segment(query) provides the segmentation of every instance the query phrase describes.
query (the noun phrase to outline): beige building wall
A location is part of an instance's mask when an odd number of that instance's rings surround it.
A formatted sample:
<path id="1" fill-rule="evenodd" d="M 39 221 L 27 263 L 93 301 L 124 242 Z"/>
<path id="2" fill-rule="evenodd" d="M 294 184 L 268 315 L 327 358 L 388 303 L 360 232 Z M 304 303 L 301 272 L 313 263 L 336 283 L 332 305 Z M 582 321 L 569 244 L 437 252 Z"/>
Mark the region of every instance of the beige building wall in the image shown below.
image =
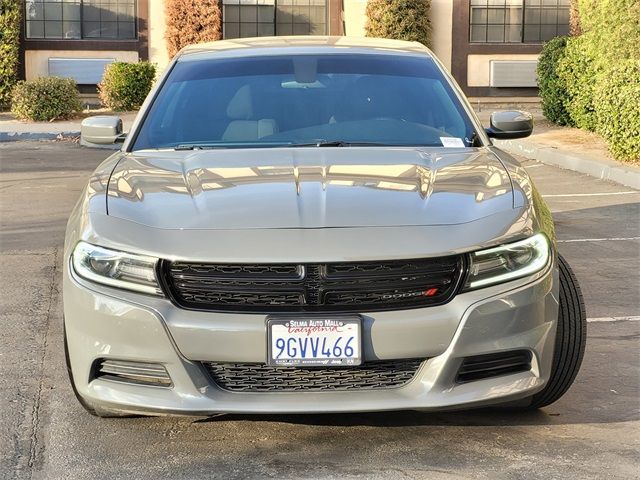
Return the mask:
<path id="1" fill-rule="evenodd" d="M 432 34 L 432 49 L 436 56 L 443 62 L 447 69 L 451 69 L 451 46 L 452 24 L 453 2 L 450 0 L 432 0 L 431 12 Z M 344 0 L 344 11 L 345 33 L 348 36 L 365 36 L 365 31 L 366 16 L 365 13 L 367 0 Z"/>
<path id="2" fill-rule="evenodd" d="M 365 12 L 367 0 L 343 0 L 343 13 L 345 28 L 345 35 L 359 37 L 365 36 L 365 25 L 366 19 Z"/>
<path id="3" fill-rule="evenodd" d="M 452 31 L 453 9 L 453 0 L 432 0 L 431 13 L 432 35 L 432 50 L 449 71 L 451 69 L 452 47 Z"/>
<path id="4" fill-rule="evenodd" d="M 148 30 L 149 52 L 149 61 L 158 65 L 158 72 L 162 72 L 169 62 L 165 39 L 166 23 L 165 18 L 164 0 L 149 0 Z"/>
<path id="5" fill-rule="evenodd" d="M 125 62 L 138 62 L 138 51 L 123 51 L 73 50 L 27 50 L 25 53 L 25 76 L 27 81 L 44 76 L 48 76 L 48 62 L 49 58 L 107 58 Z"/>
<path id="6" fill-rule="evenodd" d="M 468 55 L 467 72 L 467 82 L 469 87 L 486 87 L 490 86 L 490 61 L 495 60 L 529 61 L 538 59 L 539 55 L 535 54 L 491 54 L 483 55 L 474 54 Z"/>

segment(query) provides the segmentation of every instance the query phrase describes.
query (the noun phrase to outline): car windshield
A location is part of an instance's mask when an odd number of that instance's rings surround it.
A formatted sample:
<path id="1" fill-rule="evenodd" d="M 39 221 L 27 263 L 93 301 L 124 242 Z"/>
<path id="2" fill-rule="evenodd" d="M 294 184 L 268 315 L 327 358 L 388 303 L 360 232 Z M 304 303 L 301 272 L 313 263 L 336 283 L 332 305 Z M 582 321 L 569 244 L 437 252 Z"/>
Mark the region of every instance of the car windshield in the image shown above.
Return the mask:
<path id="1" fill-rule="evenodd" d="M 257 148 L 291 146 L 397 145 L 462 147 L 473 145 L 475 128 L 435 61 L 427 56 L 341 53 L 337 54 L 263 56 L 226 59 L 194 59 L 186 57 L 176 63 L 152 105 L 133 143 L 133 150 L 171 148 L 183 149 L 200 148 Z"/>

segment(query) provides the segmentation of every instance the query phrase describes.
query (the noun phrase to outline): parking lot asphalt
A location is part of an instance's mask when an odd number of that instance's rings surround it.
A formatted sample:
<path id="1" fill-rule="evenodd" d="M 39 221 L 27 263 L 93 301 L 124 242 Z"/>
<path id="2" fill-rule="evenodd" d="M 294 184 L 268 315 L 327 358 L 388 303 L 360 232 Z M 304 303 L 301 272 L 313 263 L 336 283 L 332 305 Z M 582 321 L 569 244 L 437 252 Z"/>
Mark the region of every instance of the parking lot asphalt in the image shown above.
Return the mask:
<path id="1" fill-rule="evenodd" d="M 640 191 L 537 163 L 523 162 L 555 214 L 560 251 L 569 260 L 583 288 L 590 323 L 585 361 L 573 387 L 561 400 L 542 410 L 523 414 L 497 410 L 431 414 L 412 412 L 328 415 L 222 416 L 209 419 L 164 417 L 158 418 L 100 419 L 88 415 L 77 403 L 67 381 L 63 355 L 60 262 L 66 219 L 91 171 L 109 152 L 86 149 L 64 142 L 0 143 L 0 406 L 0 478 L 14 479 L 221 478 L 429 478 L 436 479 L 477 478 L 526 479 L 605 478 L 627 479 L 640 477 Z"/>

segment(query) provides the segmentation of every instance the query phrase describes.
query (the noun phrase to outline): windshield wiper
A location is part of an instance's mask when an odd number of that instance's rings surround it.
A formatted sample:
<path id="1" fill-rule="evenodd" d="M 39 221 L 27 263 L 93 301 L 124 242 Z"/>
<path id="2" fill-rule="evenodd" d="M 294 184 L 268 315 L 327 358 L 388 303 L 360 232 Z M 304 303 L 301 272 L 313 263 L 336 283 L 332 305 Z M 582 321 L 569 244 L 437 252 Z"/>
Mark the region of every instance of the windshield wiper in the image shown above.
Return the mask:
<path id="1" fill-rule="evenodd" d="M 172 148 L 177 151 L 198 150 L 240 148 L 272 148 L 285 147 L 289 148 L 308 147 L 315 147 L 319 148 L 326 147 L 351 147 L 364 146 L 387 147 L 437 146 L 435 145 L 424 145 L 402 144 L 371 142 L 363 142 L 357 141 L 353 142 L 341 140 L 316 140 L 318 141 L 305 143 L 261 142 L 231 142 L 209 143 L 201 143 L 181 144 L 168 148 Z"/>
<path id="2" fill-rule="evenodd" d="M 272 148 L 284 146 L 288 146 L 288 144 L 281 142 L 262 142 L 259 141 L 255 142 L 227 142 L 205 143 L 198 143 L 180 144 L 170 147 L 177 151 L 195 150 L 218 149 L 241 148 Z"/>
<path id="3" fill-rule="evenodd" d="M 305 143 L 292 143 L 284 145 L 287 147 L 340 147 L 363 146 L 395 146 L 391 144 L 371 142 L 352 142 L 340 140 L 328 141 L 323 140 L 319 140 L 315 142 Z"/>
<path id="4" fill-rule="evenodd" d="M 192 150 L 205 149 L 224 148 L 228 148 L 228 146 L 219 145 L 211 144 L 181 144 L 172 148 L 177 151 Z"/>

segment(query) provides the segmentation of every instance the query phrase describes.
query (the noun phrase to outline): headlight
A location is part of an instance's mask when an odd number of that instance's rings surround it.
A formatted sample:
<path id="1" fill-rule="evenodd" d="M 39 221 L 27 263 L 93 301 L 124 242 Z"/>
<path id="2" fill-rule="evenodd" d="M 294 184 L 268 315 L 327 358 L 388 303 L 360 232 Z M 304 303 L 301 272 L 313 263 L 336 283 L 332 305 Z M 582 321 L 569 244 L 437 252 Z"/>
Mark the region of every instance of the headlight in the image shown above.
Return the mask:
<path id="1" fill-rule="evenodd" d="M 79 242 L 74 249 L 72 256 L 72 262 L 75 273 L 82 278 L 101 284 L 144 293 L 160 295 L 162 292 L 157 281 L 156 272 L 157 258 L 150 257 L 113 250 L 89 244 L 85 242 Z"/>
<path id="2" fill-rule="evenodd" d="M 524 240 L 472 253 L 469 274 L 465 286 L 465 290 L 475 289 L 509 281 L 530 275 L 542 270 L 549 264 L 551 256 L 549 241 L 544 234 L 538 234 Z"/>

